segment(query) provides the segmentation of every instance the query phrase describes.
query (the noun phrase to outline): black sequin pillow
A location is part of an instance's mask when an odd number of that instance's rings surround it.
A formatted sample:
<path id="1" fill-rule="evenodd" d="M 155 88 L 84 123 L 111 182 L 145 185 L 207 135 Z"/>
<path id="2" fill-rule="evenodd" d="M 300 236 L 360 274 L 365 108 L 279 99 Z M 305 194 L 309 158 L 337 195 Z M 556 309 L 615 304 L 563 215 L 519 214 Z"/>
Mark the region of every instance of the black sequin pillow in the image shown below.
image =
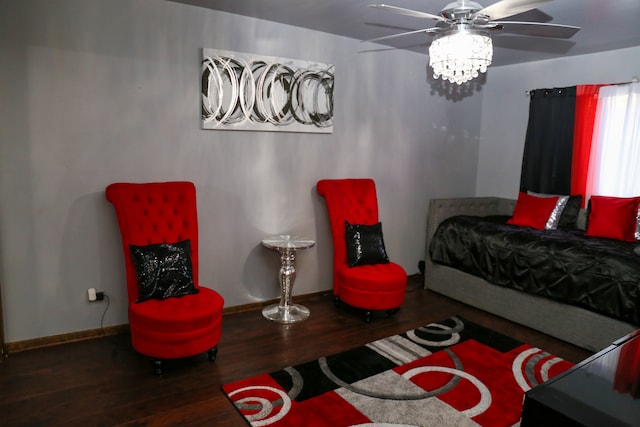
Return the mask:
<path id="1" fill-rule="evenodd" d="M 558 228 L 565 229 L 573 229 L 577 228 L 577 223 L 578 217 L 582 202 L 582 198 L 581 194 L 576 196 L 570 196 L 567 202 L 559 220 Z"/>
<path id="2" fill-rule="evenodd" d="M 346 230 L 345 235 L 347 247 L 347 261 L 350 267 L 365 265 L 384 264 L 389 263 L 389 259 L 385 249 L 381 223 L 370 225 L 350 224 L 345 220 L 345 226 Z"/>
<path id="3" fill-rule="evenodd" d="M 142 302 L 151 299 L 162 299 L 198 293 L 198 289 L 194 287 L 190 243 L 189 239 L 175 243 L 152 244 L 144 246 L 130 245 L 130 252 L 137 276 L 139 288 L 139 297 L 135 303 Z"/>

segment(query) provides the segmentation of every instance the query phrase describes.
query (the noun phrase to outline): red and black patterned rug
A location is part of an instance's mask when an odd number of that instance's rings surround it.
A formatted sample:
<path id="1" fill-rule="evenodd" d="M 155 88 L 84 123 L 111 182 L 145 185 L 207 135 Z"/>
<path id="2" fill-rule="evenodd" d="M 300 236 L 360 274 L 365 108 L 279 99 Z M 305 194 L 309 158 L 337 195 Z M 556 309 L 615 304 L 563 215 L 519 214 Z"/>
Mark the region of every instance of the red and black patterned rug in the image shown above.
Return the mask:
<path id="1" fill-rule="evenodd" d="M 524 392 L 533 386 L 568 369 L 572 364 L 532 346 L 517 341 L 459 317 L 448 319 L 370 343 L 365 346 L 278 371 L 223 386 L 223 390 L 251 426 L 329 426 L 388 427 L 433 426 L 515 426 L 519 424 Z"/>

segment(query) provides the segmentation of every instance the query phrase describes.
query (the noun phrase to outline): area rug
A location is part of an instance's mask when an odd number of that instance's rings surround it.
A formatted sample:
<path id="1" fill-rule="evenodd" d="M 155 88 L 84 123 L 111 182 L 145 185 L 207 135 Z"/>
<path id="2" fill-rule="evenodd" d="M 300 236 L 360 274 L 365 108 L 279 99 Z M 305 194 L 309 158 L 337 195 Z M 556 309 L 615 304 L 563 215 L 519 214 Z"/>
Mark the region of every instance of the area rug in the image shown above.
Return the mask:
<path id="1" fill-rule="evenodd" d="M 457 316 L 368 344 L 364 346 L 278 371 L 222 386 L 223 390 L 249 424 L 253 426 L 329 426 L 333 427 L 414 426 L 519 426 L 524 391 L 568 369 L 572 364 L 535 347 L 525 344 Z"/>

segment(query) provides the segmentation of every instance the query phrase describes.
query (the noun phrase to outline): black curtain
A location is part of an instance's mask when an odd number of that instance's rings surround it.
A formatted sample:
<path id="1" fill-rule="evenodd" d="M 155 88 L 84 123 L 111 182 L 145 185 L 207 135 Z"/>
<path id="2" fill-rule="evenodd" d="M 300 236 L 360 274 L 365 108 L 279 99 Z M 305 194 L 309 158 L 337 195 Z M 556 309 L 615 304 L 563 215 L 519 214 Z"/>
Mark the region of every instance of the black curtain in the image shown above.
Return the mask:
<path id="1" fill-rule="evenodd" d="M 571 186 L 571 170 L 576 94 L 576 86 L 562 88 L 530 90 L 530 98 L 529 117 L 525 141 L 521 174 L 520 191 L 531 191 L 552 194 L 570 194 Z"/>

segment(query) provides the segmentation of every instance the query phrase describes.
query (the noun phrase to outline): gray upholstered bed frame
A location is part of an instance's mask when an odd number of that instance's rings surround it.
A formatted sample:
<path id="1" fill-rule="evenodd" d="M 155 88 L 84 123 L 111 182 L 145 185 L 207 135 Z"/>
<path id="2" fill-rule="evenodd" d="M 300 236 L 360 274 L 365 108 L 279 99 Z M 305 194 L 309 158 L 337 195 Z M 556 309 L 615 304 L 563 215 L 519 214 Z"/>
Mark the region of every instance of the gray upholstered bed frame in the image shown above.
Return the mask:
<path id="1" fill-rule="evenodd" d="M 491 284 L 480 278 L 446 266 L 432 263 L 429 254 L 430 241 L 439 223 L 449 217 L 457 215 L 512 215 L 516 200 L 493 197 L 477 197 L 473 198 L 435 199 L 430 201 L 427 225 L 427 248 L 425 260 L 425 288 L 486 311 L 592 351 L 597 351 L 609 345 L 614 341 L 638 328 L 630 324 L 574 306 Z M 581 212 L 579 222 L 584 220 L 584 212 Z"/>

